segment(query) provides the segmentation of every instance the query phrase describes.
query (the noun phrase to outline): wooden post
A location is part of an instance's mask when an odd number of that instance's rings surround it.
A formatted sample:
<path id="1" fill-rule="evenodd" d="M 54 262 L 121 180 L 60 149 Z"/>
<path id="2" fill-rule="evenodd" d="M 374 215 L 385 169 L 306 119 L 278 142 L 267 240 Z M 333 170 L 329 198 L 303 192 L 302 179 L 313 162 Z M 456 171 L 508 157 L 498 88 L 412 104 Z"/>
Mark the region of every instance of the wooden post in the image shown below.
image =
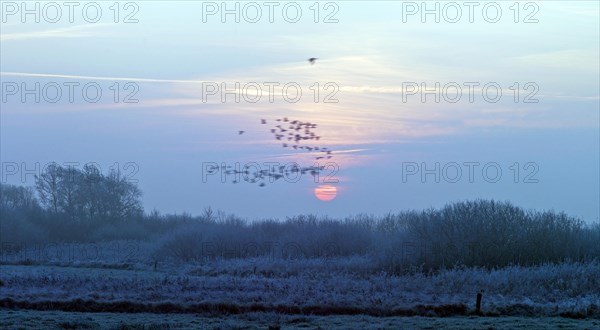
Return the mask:
<path id="1" fill-rule="evenodd" d="M 476 304 L 476 312 L 477 314 L 481 314 L 481 308 L 482 292 L 484 291 L 480 291 L 477 293 Z"/>

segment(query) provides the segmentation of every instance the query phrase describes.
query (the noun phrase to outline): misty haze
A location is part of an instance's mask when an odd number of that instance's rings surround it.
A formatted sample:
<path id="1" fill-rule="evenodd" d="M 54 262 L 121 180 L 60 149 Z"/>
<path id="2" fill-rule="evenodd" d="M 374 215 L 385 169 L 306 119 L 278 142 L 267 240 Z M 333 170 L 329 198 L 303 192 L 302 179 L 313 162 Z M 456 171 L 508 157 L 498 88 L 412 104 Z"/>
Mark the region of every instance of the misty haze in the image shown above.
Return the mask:
<path id="1" fill-rule="evenodd" d="M 600 6 L 594 1 L 309 1 L 65 1 L 0 1 L 0 329 L 600 329 Z"/>

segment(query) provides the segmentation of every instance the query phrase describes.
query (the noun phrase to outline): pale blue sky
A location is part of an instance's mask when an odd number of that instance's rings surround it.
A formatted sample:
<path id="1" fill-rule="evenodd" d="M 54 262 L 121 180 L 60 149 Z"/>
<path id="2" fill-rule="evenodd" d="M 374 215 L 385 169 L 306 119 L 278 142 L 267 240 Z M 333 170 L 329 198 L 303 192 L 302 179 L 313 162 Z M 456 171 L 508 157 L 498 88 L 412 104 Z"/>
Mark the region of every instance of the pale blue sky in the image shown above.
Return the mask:
<path id="1" fill-rule="evenodd" d="M 64 96 L 57 104 L 21 102 L 18 96 L 6 95 L 7 102 L 1 104 L 1 157 L 3 163 L 33 163 L 98 162 L 106 173 L 110 164 L 134 162 L 140 167 L 134 178 L 139 180 L 147 210 L 199 213 L 206 205 L 251 218 L 276 217 L 307 212 L 337 216 L 439 206 L 451 201 L 478 198 L 509 200 L 525 208 L 556 209 L 591 221 L 599 218 L 599 13 L 598 2 L 538 2 L 537 23 L 514 23 L 513 2 L 497 2 L 504 11 L 498 23 L 487 23 L 476 9 L 473 24 L 465 17 L 455 24 L 433 22 L 410 16 L 403 22 L 400 2 L 368 1 L 338 2 L 337 24 L 314 23 L 309 2 L 299 2 L 304 13 L 297 24 L 286 23 L 276 10 L 274 23 L 222 22 L 215 16 L 202 23 L 202 4 L 186 1 L 138 2 L 137 24 L 114 23 L 109 2 L 101 2 L 104 15 L 98 23 L 86 23 L 76 10 L 75 22 L 37 23 L 11 15 L 2 23 L 1 62 L 2 83 L 99 83 L 105 95 L 98 104 L 87 103 L 79 96 L 70 104 Z M 262 188 L 251 184 L 222 183 L 216 177 L 202 183 L 202 162 L 236 162 L 297 161 L 310 166 L 314 156 L 284 150 L 259 121 L 264 117 L 270 122 L 283 116 L 319 124 L 320 145 L 337 151 L 333 160 L 339 167 L 338 197 L 330 203 L 317 200 L 312 191 L 318 185 L 308 176 L 296 183 L 277 182 Z M 261 102 L 220 102 L 216 96 L 202 103 L 202 82 L 230 83 L 298 82 L 304 93 L 299 103 L 287 103 L 277 96 L 274 103 Z M 472 104 L 465 93 L 458 103 L 421 101 L 418 93 L 403 100 L 403 83 L 439 83 L 497 82 L 504 95 L 498 103 L 485 102 L 479 93 Z M 431 175 L 424 184 L 416 175 L 403 182 L 403 162 L 429 165 L 467 162 L 498 163 L 504 174 L 497 183 L 487 183 L 480 174 L 469 183 L 464 172 L 458 183 L 434 182 Z M 109 85 L 138 82 L 137 104 L 112 102 Z M 336 96 L 338 103 L 312 102 L 309 86 L 334 82 L 340 89 Z M 536 83 L 538 104 L 521 102 L 532 89 L 520 91 L 520 102 L 514 103 L 510 88 L 515 83 Z M 538 183 L 522 183 L 527 171 L 522 168 L 528 162 L 536 163 Z M 521 167 L 519 183 L 515 183 L 511 167 L 516 161 Z M 4 182 L 19 183 L 18 175 L 3 176 Z M 320 58 L 313 67 L 305 60 L 310 57 Z M 520 22 L 530 12 L 521 7 Z M 31 176 L 24 184 L 34 184 Z"/>

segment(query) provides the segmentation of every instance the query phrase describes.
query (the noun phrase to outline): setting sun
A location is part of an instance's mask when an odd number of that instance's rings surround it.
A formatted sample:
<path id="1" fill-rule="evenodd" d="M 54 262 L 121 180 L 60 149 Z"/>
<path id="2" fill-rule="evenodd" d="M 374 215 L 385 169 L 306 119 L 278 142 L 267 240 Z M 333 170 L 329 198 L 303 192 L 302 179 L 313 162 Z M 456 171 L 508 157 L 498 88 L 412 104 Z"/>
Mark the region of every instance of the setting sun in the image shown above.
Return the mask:
<path id="1" fill-rule="evenodd" d="M 322 185 L 315 188 L 314 193 L 317 198 L 322 201 L 330 201 L 336 198 L 337 194 L 337 189 L 335 186 L 327 185 Z"/>

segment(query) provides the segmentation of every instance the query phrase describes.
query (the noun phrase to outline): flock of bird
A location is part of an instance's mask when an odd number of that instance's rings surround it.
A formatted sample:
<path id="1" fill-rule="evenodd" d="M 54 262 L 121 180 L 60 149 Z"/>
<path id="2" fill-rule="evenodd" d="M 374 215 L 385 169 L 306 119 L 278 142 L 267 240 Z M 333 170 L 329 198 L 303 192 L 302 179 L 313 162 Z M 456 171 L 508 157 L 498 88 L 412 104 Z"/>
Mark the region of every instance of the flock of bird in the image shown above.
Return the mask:
<path id="1" fill-rule="evenodd" d="M 276 125 L 272 128 L 270 130 L 276 140 L 281 141 L 283 148 L 290 148 L 296 150 L 311 152 L 320 152 L 321 154 L 314 159 L 319 160 L 332 158 L 332 151 L 325 147 L 315 146 L 315 141 L 318 141 L 322 138 L 313 131 L 317 128 L 317 124 L 309 122 L 304 122 L 297 120 L 291 120 L 286 117 L 275 120 Z M 261 124 L 267 124 L 267 119 L 261 119 Z"/>
<path id="2" fill-rule="evenodd" d="M 281 142 L 283 148 L 290 148 L 298 151 L 313 152 L 319 152 L 314 160 L 327 160 L 333 158 L 333 151 L 325 147 L 314 146 L 322 138 L 314 132 L 318 125 L 314 123 L 288 119 L 288 117 L 275 119 L 269 130 L 273 135 L 276 140 Z M 236 175 L 236 179 L 232 183 L 238 183 L 240 179 L 252 183 L 259 183 L 259 186 L 264 187 L 267 178 L 272 182 L 291 175 L 296 176 L 308 173 L 314 176 L 326 167 L 324 166 L 315 166 L 301 167 L 297 165 L 291 165 L 268 169 L 260 169 L 257 171 L 251 172 L 250 168 L 239 169 L 228 166 L 224 169 L 226 175 Z M 265 126 L 270 124 L 267 119 L 261 119 L 260 123 Z M 310 65 L 314 65 L 317 58 L 308 58 Z M 209 168 L 209 171 L 216 171 L 219 169 L 216 165 L 214 168 Z M 245 130 L 239 130 L 238 135 L 244 134 Z"/>
<path id="3" fill-rule="evenodd" d="M 243 180 L 250 183 L 259 183 L 260 188 L 266 186 L 267 181 L 271 183 L 283 178 L 290 178 L 292 181 L 298 179 L 300 175 L 310 174 L 315 177 L 319 172 L 325 169 L 325 166 L 314 166 L 302 167 L 297 164 L 289 164 L 287 165 L 281 165 L 277 167 L 273 167 L 268 169 L 253 168 L 253 166 L 245 165 L 244 168 L 235 167 L 235 168 L 230 165 L 223 168 L 217 165 L 210 166 L 207 170 L 207 174 L 214 174 L 221 170 L 227 175 L 234 175 L 234 180 L 231 182 L 235 184 Z"/>
<path id="4" fill-rule="evenodd" d="M 333 158 L 333 151 L 325 147 L 321 147 L 314 145 L 322 138 L 313 131 L 319 126 L 315 123 L 305 122 L 284 117 L 275 119 L 268 130 L 273 134 L 274 139 L 280 142 L 283 148 L 285 148 L 312 153 L 318 152 L 314 160 L 327 160 Z M 238 183 L 240 178 L 248 182 L 253 183 L 259 182 L 259 186 L 265 186 L 265 179 L 270 179 L 269 181 L 273 182 L 282 178 L 292 176 L 293 179 L 299 175 L 310 174 L 316 176 L 320 171 L 325 169 L 325 166 L 315 166 L 301 167 L 297 165 L 279 166 L 278 168 L 266 169 L 260 169 L 257 171 L 251 172 L 250 168 L 238 169 L 234 169 L 228 166 L 224 169 L 226 175 L 236 175 L 236 179 L 232 183 Z M 269 125 L 270 121 L 266 119 L 260 119 L 260 125 Z M 237 134 L 242 135 L 246 131 L 240 130 Z M 209 169 L 209 172 L 218 170 L 218 166 L 213 169 Z"/>

